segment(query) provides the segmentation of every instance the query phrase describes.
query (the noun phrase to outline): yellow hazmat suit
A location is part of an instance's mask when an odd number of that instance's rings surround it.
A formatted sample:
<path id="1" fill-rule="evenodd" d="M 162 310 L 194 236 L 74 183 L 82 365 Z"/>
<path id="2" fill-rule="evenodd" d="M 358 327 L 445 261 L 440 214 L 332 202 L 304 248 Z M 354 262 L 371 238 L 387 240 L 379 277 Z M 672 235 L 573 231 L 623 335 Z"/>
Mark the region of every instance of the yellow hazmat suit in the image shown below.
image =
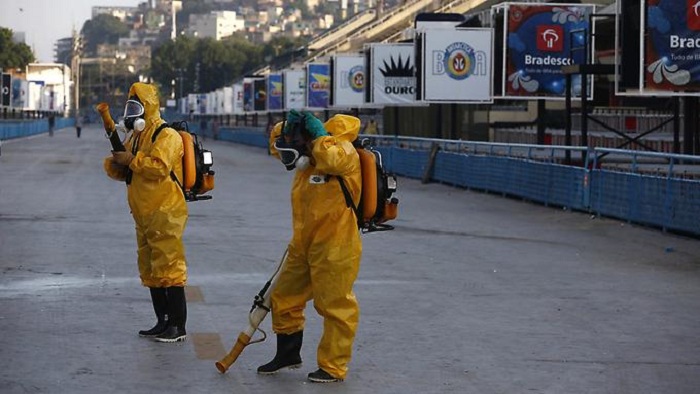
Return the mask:
<path id="1" fill-rule="evenodd" d="M 177 286 L 185 286 L 187 278 L 185 254 L 182 238 L 188 217 L 187 205 L 181 188 L 170 176 L 171 169 L 181 181 L 183 149 L 182 139 L 174 129 L 164 128 L 152 143 L 152 137 L 157 128 L 164 123 L 159 114 L 160 105 L 157 91 L 153 85 L 141 83 L 134 83 L 129 90 L 129 97 L 136 95 L 144 107 L 146 126 L 142 132 L 134 132 L 125 144 L 125 148 L 133 153 L 134 157 L 128 167 L 133 173 L 127 189 L 128 201 L 136 226 L 138 253 L 138 264 L 141 281 L 144 286 L 154 288 Z M 109 177 L 116 180 L 124 181 L 126 177 L 126 168 L 113 162 L 113 158 L 110 156 L 104 159 L 104 169 Z"/>
<path id="2" fill-rule="evenodd" d="M 314 308 L 324 319 L 324 326 L 317 352 L 318 367 L 336 377 L 344 380 L 346 376 L 359 317 L 359 307 L 353 291 L 353 284 L 358 274 L 362 247 L 355 214 L 346 204 L 343 192 L 335 175 L 342 176 L 355 204 L 359 202 L 361 187 L 361 172 L 359 157 L 352 143 L 360 131 L 360 119 L 345 115 L 335 115 L 323 125 L 330 135 L 316 138 L 312 143 L 312 164 L 304 170 L 296 170 L 291 192 L 293 224 L 293 235 L 288 247 L 287 263 L 271 296 L 273 330 L 278 334 L 290 334 L 303 330 L 305 322 L 304 309 L 307 301 L 313 299 Z M 277 124 L 270 135 L 270 154 L 280 156 L 273 144 L 281 132 L 281 124 Z"/>

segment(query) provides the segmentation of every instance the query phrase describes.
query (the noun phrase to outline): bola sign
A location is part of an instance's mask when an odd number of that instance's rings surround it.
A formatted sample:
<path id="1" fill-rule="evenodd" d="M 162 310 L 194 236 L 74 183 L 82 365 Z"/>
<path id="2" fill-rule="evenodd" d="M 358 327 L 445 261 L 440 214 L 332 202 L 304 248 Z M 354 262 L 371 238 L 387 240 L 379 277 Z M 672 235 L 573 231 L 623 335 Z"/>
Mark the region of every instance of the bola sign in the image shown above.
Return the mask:
<path id="1" fill-rule="evenodd" d="M 491 29 L 427 29 L 421 33 L 422 56 L 421 75 L 422 101 L 435 102 L 492 102 L 491 66 L 492 36 Z"/>
<path id="2" fill-rule="evenodd" d="M 333 60 L 333 76 L 331 82 L 333 86 L 332 94 L 333 98 L 333 106 L 338 107 L 355 107 L 362 106 L 364 102 L 365 72 L 364 69 L 364 56 L 358 55 L 336 55 Z"/>

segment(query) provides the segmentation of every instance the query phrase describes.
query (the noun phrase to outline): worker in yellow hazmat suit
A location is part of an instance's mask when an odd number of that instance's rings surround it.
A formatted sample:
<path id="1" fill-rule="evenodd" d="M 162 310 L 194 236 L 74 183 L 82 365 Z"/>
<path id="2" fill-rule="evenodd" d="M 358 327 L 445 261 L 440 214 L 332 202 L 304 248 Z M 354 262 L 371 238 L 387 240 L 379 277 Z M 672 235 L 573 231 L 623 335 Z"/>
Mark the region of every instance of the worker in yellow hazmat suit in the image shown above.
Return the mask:
<path id="1" fill-rule="evenodd" d="M 109 178 L 127 182 L 128 201 L 136 227 L 139 273 L 142 284 L 150 289 L 153 306 L 157 319 L 156 325 L 152 329 L 139 331 L 139 335 L 152 338 L 161 342 L 176 342 L 186 339 L 186 302 L 184 288 L 187 278 L 186 260 L 182 237 L 188 218 L 188 211 L 184 195 L 177 181 L 171 178 L 171 170 L 181 183 L 183 147 L 182 139 L 174 129 L 165 127 L 154 140 L 153 133 L 165 122 L 159 115 L 160 104 L 157 90 L 152 84 L 134 83 L 130 89 L 124 115 L 124 126 L 133 132 L 124 144 L 126 152 L 114 152 L 104 160 L 104 168 Z"/>
<path id="2" fill-rule="evenodd" d="M 270 152 L 281 160 L 288 170 L 296 168 L 291 191 L 293 235 L 288 247 L 287 261 L 271 297 L 272 309 L 272 326 L 277 336 L 277 353 L 272 361 L 258 368 L 258 374 L 272 374 L 283 368 L 297 368 L 301 363 L 300 352 L 305 321 L 304 311 L 307 301 L 313 299 L 313 305 L 324 321 L 323 332 L 317 351 L 318 370 L 309 373 L 308 378 L 313 382 L 334 382 L 345 380 L 351 356 L 353 343 L 359 319 L 359 307 L 353 291 L 353 284 L 358 274 L 361 255 L 361 243 L 355 213 L 348 206 L 337 177 L 342 177 L 356 205 L 359 201 L 361 188 L 361 176 L 359 156 L 352 144 L 360 130 L 360 119 L 351 116 L 336 115 L 324 124 L 310 113 L 300 113 L 293 110 L 289 114 L 285 124 L 279 123 L 273 129 L 270 136 Z"/>

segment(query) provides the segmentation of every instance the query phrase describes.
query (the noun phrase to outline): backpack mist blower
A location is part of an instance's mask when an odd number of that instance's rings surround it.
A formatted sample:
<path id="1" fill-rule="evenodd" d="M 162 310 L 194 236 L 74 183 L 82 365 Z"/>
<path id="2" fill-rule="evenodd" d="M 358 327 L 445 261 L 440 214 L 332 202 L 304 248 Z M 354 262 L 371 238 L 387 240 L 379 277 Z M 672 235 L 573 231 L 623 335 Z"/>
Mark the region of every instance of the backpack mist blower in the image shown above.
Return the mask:
<path id="1" fill-rule="evenodd" d="M 272 276 L 254 298 L 253 304 L 249 313 L 249 321 L 248 325 L 244 330 L 240 332 L 236 342 L 229 353 L 215 364 L 220 373 L 225 373 L 229 368 L 238 358 L 246 346 L 250 344 L 262 342 L 267 338 L 267 334 L 262 330 L 258 328 L 260 324 L 271 310 L 271 294 L 275 287 L 286 262 L 288 248 L 284 253 L 278 267 Z M 260 331 L 264 337 L 257 340 L 251 341 L 252 337 L 256 331 Z"/>
<path id="2" fill-rule="evenodd" d="M 95 108 L 100 115 L 103 122 L 104 128 L 112 146 L 112 151 L 125 151 L 125 148 L 122 143 L 119 137 L 114 120 L 113 120 L 109 111 L 109 105 L 104 102 L 98 104 Z"/>

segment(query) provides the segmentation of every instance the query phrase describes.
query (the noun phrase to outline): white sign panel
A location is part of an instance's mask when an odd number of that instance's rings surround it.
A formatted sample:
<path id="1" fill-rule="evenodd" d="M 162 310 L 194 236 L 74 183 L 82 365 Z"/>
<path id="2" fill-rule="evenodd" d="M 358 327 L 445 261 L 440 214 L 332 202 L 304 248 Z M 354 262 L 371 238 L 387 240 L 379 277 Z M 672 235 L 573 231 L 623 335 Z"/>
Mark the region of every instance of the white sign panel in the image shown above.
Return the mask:
<path id="1" fill-rule="evenodd" d="M 219 104 L 222 106 L 223 114 L 232 114 L 233 112 L 233 91 L 232 87 L 228 86 L 223 88 L 223 98 L 221 103 Z"/>
<path id="2" fill-rule="evenodd" d="M 476 102 L 481 103 L 493 101 L 492 92 L 492 45 L 493 35 L 491 29 L 426 29 L 419 33 L 421 37 L 421 50 L 422 55 L 420 73 L 421 100 L 429 102 L 450 102 L 455 103 Z"/>
<path id="3" fill-rule="evenodd" d="M 416 82 L 414 56 L 414 45 L 410 43 L 396 43 L 390 44 L 377 43 L 369 45 L 369 67 L 371 76 L 370 95 L 370 102 L 376 104 L 398 105 L 415 103 Z"/>
<path id="4" fill-rule="evenodd" d="M 284 98 L 284 109 L 287 111 L 293 109 L 300 110 L 304 108 L 306 99 L 305 97 L 306 91 L 306 70 L 287 70 L 283 72 L 283 84 L 284 88 L 283 92 Z"/>
<path id="5" fill-rule="evenodd" d="M 199 109 L 198 100 L 198 95 L 193 93 L 189 93 L 187 97 L 188 103 L 188 113 L 196 114 L 200 113 Z"/>
<path id="6" fill-rule="evenodd" d="M 334 107 L 358 107 L 364 105 L 364 91 L 366 83 L 365 62 L 365 57 L 362 55 L 350 55 L 340 54 L 333 57 L 333 69 L 332 82 L 333 86 L 332 95 L 333 97 L 332 102 Z"/>
<path id="7" fill-rule="evenodd" d="M 233 110 L 233 114 L 237 115 L 241 115 L 244 113 L 243 84 L 234 84 L 232 87 L 233 95 L 232 93 Z"/>

